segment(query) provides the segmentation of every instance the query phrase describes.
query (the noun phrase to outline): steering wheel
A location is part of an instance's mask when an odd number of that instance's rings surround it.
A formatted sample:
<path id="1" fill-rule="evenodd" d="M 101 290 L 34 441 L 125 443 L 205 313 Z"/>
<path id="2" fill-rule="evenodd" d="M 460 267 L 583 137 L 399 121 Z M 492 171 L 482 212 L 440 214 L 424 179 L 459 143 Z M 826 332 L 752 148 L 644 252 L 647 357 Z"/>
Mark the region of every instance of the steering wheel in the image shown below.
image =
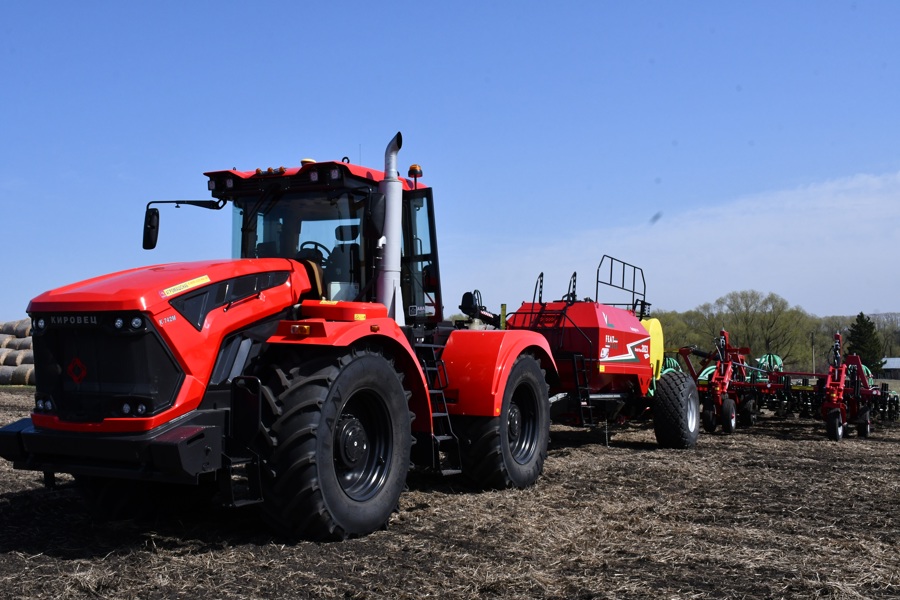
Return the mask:
<path id="1" fill-rule="evenodd" d="M 330 256 L 331 251 L 327 247 L 320 243 L 316 241 L 306 241 L 300 244 L 299 252 L 302 251 L 306 248 L 314 248 L 320 250 L 323 254 L 326 259 Z"/>

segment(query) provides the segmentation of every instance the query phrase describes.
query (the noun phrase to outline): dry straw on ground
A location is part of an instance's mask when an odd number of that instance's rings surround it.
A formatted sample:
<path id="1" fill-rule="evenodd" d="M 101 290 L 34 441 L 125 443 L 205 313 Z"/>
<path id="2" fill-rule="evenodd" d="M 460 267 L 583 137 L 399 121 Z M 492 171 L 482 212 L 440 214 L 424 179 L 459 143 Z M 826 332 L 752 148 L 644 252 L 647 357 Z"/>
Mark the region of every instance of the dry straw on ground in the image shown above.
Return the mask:
<path id="1" fill-rule="evenodd" d="M 900 598 L 900 525 L 895 504 L 900 491 L 900 427 L 880 427 L 869 440 L 826 441 L 820 422 L 766 418 L 756 427 L 729 436 L 703 434 L 696 451 L 658 450 L 649 430 L 634 428 L 615 435 L 607 448 L 600 433 L 556 428 L 544 475 L 536 486 L 525 491 L 474 492 L 456 481 L 413 477 L 388 531 L 338 544 L 287 543 L 266 531 L 253 510 L 178 510 L 150 521 L 93 522 L 82 508 L 71 480 L 62 477 L 57 489 L 43 489 L 40 475 L 0 466 L 0 595 L 12 598 L 418 598 L 614 598 L 618 599 L 705 598 Z M 8 422 L 25 414 L 31 402 L 29 388 L 0 388 L 0 420 Z"/>

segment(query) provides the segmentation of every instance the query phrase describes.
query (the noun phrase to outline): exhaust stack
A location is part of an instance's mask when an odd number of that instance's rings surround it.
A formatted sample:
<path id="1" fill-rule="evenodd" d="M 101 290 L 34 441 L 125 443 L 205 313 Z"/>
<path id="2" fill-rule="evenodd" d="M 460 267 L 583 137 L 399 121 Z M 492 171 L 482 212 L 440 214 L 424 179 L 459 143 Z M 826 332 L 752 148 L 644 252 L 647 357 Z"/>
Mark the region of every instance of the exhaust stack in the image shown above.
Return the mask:
<path id="1" fill-rule="evenodd" d="M 385 222 L 383 236 L 379 242 L 383 255 L 377 281 L 377 289 L 376 300 L 387 307 L 389 315 L 401 326 L 405 325 L 402 295 L 400 286 L 401 280 L 402 194 L 402 185 L 397 168 L 397 156 L 402 144 L 402 136 L 399 131 L 385 148 L 385 159 L 384 178 L 379 184 L 379 190 L 385 197 Z"/>

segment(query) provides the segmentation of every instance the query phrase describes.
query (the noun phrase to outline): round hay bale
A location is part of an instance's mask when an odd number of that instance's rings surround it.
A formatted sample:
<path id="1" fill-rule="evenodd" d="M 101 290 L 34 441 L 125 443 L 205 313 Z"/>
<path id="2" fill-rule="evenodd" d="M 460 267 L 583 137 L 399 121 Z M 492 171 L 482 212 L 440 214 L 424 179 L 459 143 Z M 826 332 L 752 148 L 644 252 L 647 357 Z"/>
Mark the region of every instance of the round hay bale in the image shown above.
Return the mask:
<path id="1" fill-rule="evenodd" d="M 5 365 L 6 361 L 9 356 L 17 351 L 13 349 L 7 348 L 2 348 L 0 351 L 0 365 Z"/>
<path id="2" fill-rule="evenodd" d="M 10 366 L 0 366 L 0 385 L 11 385 L 12 376 L 15 371 L 16 367 Z"/>
<path id="3" fill-rule="evenodd" d="M 8 351 L 2 363 L 3 365 L 10 366 L 19 366 L 21 363 L 21 355 L 22 351 L 11 349 L 5 349 Z"/>
<path id="4" fill-rule="evenodd" d="M 8 343 L 6 347 L 16 350 L 32 350 L 32 340 L 33 338 L 29 336 L 24 338 L 12 338 Z"/>
<path id="5" fill-rule="evenodd" d="M 32 323 L 30 318 L 26 318 L 18 321 L 15 327 L 15 333 L 16 337 L 21 338 L 25 338 L 31 336 Z"/>
<path id="6" fill-rule="evenodd" d="M 5 348 L 16 341 L 17 339 L 14 334 L 0 334 L 0 348 Z"/>
<path id="7" fill-rule="evenodd" d="M 34 360 L 33 351 L 29 349 L 25 350 L 19 350 L 17 358 L 17 365 L 34 365 Z"/>
<path id="8" fill-rule="evenodd" d="M 19 321 L 11 321 L 7 322 L 0 323 L 0 333 L 15 336 L 15 328 Z"/>
<path id="9" fill-rule="evenodd" d="M 15 368 L 11 377 L 11 383 L 14 385 L 34 385 L 34 365 L 24 364 Z"/>

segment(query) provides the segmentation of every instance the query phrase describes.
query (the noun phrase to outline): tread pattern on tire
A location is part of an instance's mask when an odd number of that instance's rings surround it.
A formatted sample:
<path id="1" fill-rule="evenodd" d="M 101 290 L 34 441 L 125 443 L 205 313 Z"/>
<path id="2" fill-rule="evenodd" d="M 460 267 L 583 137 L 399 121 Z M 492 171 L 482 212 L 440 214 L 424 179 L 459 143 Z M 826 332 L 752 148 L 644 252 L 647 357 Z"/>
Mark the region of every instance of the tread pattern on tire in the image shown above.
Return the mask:
<path id="1" fill-rule="evenodd" d="M 657 382 L 653 419 L 657 443 L 664 448 L 686 449 L 695 447 L 698 438 L 700 422 L 699 396 L 693 380 L 685 373 L 675 371 L 663 374 Z M 694 413 L 697 417 L 692 430 L 688 421 L 689 402 L 694 404 Z"/>
<path id="2" fill-rule="evenodd" d="M 523 488 L 533 484 L 540 475 L 547 455 L 547 448 L 549 437 L 549 394 L 543 371 L 536 358 L 527 353 L 517 357 L 510 374 L 510 381 L 519 370 L 525 369 L 529 376 L 536 377 L 538 409 L 535 447 L 527 465 L 515 465 L 516 473 L 511 473 L 502 444 L 502 419 L 506 412 L 502 411 L 500 417 L 472 417 L 465 420 L 465 443 L 461 456 L 464 474 L 475 486 L 488 489 Z"/>
<path id="3" fill-rule="evenodd" d="M 268 421 L 260 449 L 262 453 L 263 515 L 273 528 L 290 536 L 322 541 L 341 540 L 368 532 L 347 531 L 337 520 L 327 504 L 318 467 L 318 442 L 323 407 L 328 400 L 331 387 L 346 367 L 361 357 L 378 357 L 387 362 L 402 388 L 402 375 L 395 370 L 393 362 L 376 349 L 351 349 L 344 353 L 318 350 L 315 356 L 295 356 L 290 361 L 297 365 L 287 370 L 275 367 L 264 412 Z M 401 491 L 405 485 L 411 442 L 410 435 L 406 447 L 399 452 L 404 462 L 391 468 L 402 470 Z M 372 529 L 385 528 L 390 515 L 389 511 L 382 523 L 377 523 Z M 403 387 L 403 399 L 406 407 L 411 393 Z M 406 408 L 406 415 L 411 423 L 413 414 Z M 398 475 L 395 470 L 388 478 L 392 479 Z M 396 511 L 395 501 L 389 510 Z"/>

